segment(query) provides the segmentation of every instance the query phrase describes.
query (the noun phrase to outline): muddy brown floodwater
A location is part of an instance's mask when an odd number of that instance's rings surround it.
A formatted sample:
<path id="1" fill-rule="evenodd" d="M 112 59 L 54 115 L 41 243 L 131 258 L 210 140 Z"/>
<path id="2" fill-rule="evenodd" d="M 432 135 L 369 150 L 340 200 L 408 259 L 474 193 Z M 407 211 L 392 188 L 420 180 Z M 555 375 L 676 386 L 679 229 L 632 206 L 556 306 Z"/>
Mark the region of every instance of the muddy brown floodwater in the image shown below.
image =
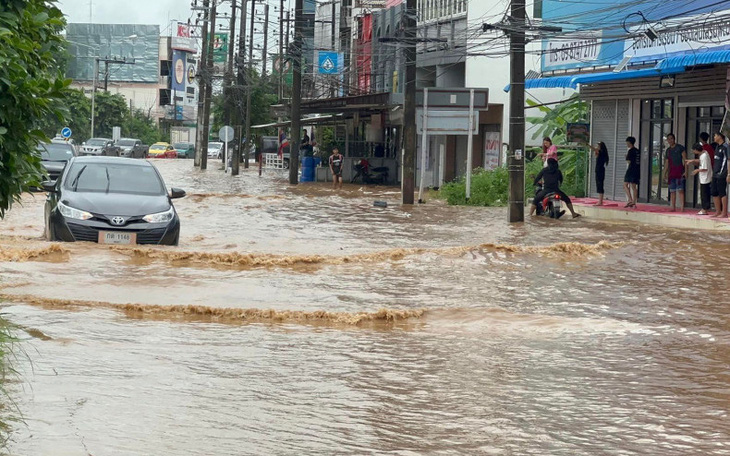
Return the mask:
<path id="1" fill-rule="evenodd" d="M 4 415 L 20 415 L 25 423 L 15 423 L 7 451 L 14 455 L 301 455 L 305 454 L 730 455 L 730 330 L 729 317 L 730 240 L 725 234 L 668 230 L 633 224 L 607 224 L 589 220 L 533 221 L 510 227 L 504 209 L 456 208 L 433 202 L 408 208 L 399 206 L 397 190 L 346 185 L 341 195 L 318 183 L 289 188 L 284 173 L 268 172 L 261 179 L 250 169 L 235 179 L 216 169 L 200 172 L 188 161 L 156 161 L 169 186 L 184 187 L 190 196 L 175 203 L 183 223 L 180 247 L 109 248 L 93 244 L 51 244 L 41 240 L 44 197 L 28 195 L 0 224 L 0 289 L 4 316 L 18 327 L 17 380 L 10 384 Z M 375 199 L 389 201 L 388 208 L 372 207 Z"/>

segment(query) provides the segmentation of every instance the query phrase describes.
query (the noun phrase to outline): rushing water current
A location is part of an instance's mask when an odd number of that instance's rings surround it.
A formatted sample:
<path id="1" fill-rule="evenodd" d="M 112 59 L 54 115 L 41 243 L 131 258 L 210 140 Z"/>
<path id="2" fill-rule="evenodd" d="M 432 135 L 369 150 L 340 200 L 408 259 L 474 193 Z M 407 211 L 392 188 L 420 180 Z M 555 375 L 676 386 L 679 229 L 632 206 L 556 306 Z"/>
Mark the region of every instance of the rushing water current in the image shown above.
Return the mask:
<path id="1" fill-rule="evenodd" d="M 187 160 L 155 161 L 169 186 L 185 188 L 189 196 L 175 203 L 183 225 L 179 247 L 112 248 L 93 244 L 52 244 L 42 240 L 44 195 L 27 196 L 0 223 L 0 297 L 3 316 L 16 326 L 17 343 L 3 416 L 23 419 L 13 422 L 7 452 L 13 455 L 302 455 L 306 454 L 695 455 L 730 455 L 730 290 L 730 240 L 726 234 L 671 230 L 635 224 L 610 224 L 584 219 L 508 224 L 505 208 L 451 208 L 435 201 L 412 207 L 399 206 L 397 189 L 346 185 L 340 194 L 320 183 L 290 187 L 283 172 L 269 171 L 259 178 L 252 168 L 234 178 L 215 168 L 201 173 Z M 374 200 L 388 201 L 388 207 L 373 207 Z"/>

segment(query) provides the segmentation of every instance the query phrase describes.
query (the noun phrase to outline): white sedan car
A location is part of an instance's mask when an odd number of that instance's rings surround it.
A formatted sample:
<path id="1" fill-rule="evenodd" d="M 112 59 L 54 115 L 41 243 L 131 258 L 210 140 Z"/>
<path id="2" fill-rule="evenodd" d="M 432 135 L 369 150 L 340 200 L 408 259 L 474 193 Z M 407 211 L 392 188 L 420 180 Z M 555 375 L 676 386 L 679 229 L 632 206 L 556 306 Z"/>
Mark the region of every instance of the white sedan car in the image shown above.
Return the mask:
<path id="1" fill-rule="evenodd" d="M 221 158 L 224 152 L 223 147 L 223 142 L 208 142 L 208 150 L 207 154 L 209 158 Z"/>

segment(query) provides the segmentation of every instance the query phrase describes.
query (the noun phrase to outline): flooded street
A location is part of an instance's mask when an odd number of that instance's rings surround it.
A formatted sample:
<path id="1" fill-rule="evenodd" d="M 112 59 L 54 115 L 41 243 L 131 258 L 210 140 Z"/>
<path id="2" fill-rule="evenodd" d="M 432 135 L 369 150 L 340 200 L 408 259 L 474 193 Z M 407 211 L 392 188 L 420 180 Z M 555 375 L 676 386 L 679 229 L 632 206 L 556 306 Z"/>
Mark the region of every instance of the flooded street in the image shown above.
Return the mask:
<path id="1" fill-rule="evenodd" d="M 305 454 L 730 455 L 730 328 L 729 318 L 730 239 L 722 233 L 669 230 L 635 224 L 611 224 L 588 220 L 533 220 L 510 227 L 505 208 L 448 207 L 439 202 L 401 208 L 398 189 L 347 185 L 340 195 L 325 184 L 288 185 L 284 171 L 266 171 L 260 179 L 253 168 L 234 178 L 216 169 L 197 171 L 189 160 L 155 161 L 168 186 L 184 188 L 189 196 L 175 202 L 182 224 L 179 247 L 108 247 L 95 244 L 53 244 L 43 241 L 43 194 L 29 195 L 0 222 L 0 291 L 4 317 L 18 327 L 17 381 L 11 384 L 4 414 L 21 414 L 25 423 L 14 423 L 7 451 L 13 455 L 300 455 Z M 374 200 L 388 201 L 388 208 L 373 207 Z"/>

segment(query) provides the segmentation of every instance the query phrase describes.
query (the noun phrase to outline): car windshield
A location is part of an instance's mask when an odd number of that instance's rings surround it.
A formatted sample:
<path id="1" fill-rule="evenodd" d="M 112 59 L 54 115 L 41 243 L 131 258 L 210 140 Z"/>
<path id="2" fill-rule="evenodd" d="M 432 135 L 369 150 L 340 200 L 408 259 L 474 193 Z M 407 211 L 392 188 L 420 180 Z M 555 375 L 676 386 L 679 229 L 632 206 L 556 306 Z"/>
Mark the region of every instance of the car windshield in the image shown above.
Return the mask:
<path id="1" fill-rule="evenodd" d="M 67 144 L 58 144 L 53 143 L 49 144 L 45 144 L 39 147 L 42 160 L 61 161 L 68 161 L 74 156 L 73 147 Z"/>
<path id="2" fill-rule="evenodd" d="M 220 149 L 223 147 L 223 143 L 217 142 L 210 142 L 208 148 L 211 149 Z"/>
<path id="3" fill-rule="evenodd" d="M 130 139 L 121 139 L 123 140 L 119 140 L 117 144 L 121 145 L 122 146 L 133 146 L 135 145 L 135 141 Z"/>
<path id="4" fill-rule="evenodd" d="M 172 146 L 176 149 L 186 149 L 190 147 L 190 144 L 188 143 L 176 143 Z"/>
<path id="5" fill-rule="evenodd" d="M 105 146 L 107 141 L 103 139 L 99 139 L 93 138 L 91 139 L 89 139 L 86 143 L 86 145 L 93 146 Z"/>
<path id="6" fill-rule="evenodd" d="M 119 193 L 146 195 L 165 195 L 165 188 L 159 176 L 153 167 L 149 166 L 130 165 L 119 163 L 98 163 L 89 162 L 85 163 L 75 163 L 71 168 L 65 178 L 65 188 L 73 191 Z"/>
<path id="7" fill-rule="evenodd" d="M 163 145 L 152 145 L 151 147 L 150 145 L 150 150 L 165 150 L 167 146 Z"/>

